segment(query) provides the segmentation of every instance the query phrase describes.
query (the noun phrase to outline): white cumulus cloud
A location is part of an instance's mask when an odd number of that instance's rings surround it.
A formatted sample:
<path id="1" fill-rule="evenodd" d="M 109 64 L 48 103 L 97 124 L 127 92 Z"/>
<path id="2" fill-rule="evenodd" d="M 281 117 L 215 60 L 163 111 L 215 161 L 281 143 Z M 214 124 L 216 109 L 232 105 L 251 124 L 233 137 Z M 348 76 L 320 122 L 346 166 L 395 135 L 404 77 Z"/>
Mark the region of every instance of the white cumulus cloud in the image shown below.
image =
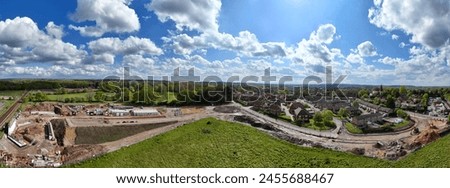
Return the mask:
<path id="1" fill-rule="evenodd" d="M 70 16 L 73 21 L 80 22 L 91 21 L 95 21 L 96 25 L 94 26 L 78 26 L 70 25 L 69 28 L 79 31 L 83 36 L 101 37 L 105 33 L 109 32 L 120 33 L 126 33 L 138 31 L 140 28 L 140 24 L 139 19 L 135 11 L 128 6 L 131 2 L 131 0 L 78 0 L 77 8 L 75 12 Z"/>
<path id="2" fill-rule="evenodd" d="M 176 24 L 177 30 L 183 30 L 183 28 L 187 28 L 190 30 L 195 30 L 203 32 L 210 31 L 218 31 L 219 26 L 217 22 L 217 18 L 219 15 L 222 4 L 220 0 L 157 0 L 153 0 L 148 4 L 146 4 L 146 8 L 150 11 L 154 11 L 158 18 L 162 22 L 166 22 L 169 20 L 173 20 Z"/>
<path id="3" fill-rule="evenodd" d="M 377 54 L 376 48 L 374 46 L 370 41 L 365 41 L 357 46 L 358 52 L 362 57 L 365 57 L 376 56 Z"/>
<path id="4" fill-rule="evenodd" d="M 123 40 L 116 38 L 103 38 L 89 42 L 88 45 L 89 49 L 91 49 L 94 57 L 93 61 L 109 63 L 110 64 L 114 63 L 115 56 L 120 54 L 125 56 L 130 55 L 139 55 L 144 56 L 142 55 L 158 56 L 163 54 L 162 49 L 158 48 L 150 39 L 144 38 L 139 38 L 131 36 Z"/>
<path id="5" fill-rule="evenodd" d="M 336 29 L 334 25 L 330 24 L 326 24 L 320 26 L 317 31 L 313 32 L 310 37 L 312 39 L 314 39 L 323 43 L 329 44 L 333 42 L 334 36 L 336 33 Z"/>
<path id="6" fill-rule="evenodd" d="M 287 55 L 288 51 L 285 43 L 277 42 L 273 42 L 261 43 L 256 36 L 256 35 L 248 31 L 242 31 L 236 36 L 226 33 L 210 32 L 212 33 L 203 33 L 200 35 L 192 37 L 186 34 L 182 34 L 163 38 L 166 44 L 178 54 L 188 55 L 198 50 L 209 48 L 231 51 L 235 52 L 238 54 L 251 57 L 283 57 Z"/>
<path id="7" fill-rule="evenodd" d="M 56 26 L 53 22 L 49 22 L 46 28 L 47 29 L 47 33 L 39 29 L 36 23 L 31 19 L 27 17 L 18 17 L 14 19 L 8 19 L 4 21 L 0 21 L 0 64 L 21 64 L 37 62 L 43 63 L 64 64 L 68 64 L 73 65 L 81 63 L 87 55 L 87 52 L 78 48 L 73 44 L 64 42 L 60 39 L 62 35 L 62 29 L 60 26 Z"/>
<path id="8" fill-rule="evenodd" d="M 399 36 L 394 34 L 391 36 L 392 40 L 398 40 L 399 38 Z"/>
<path id="9" fill-rule="evenodd" d="M 431 48 L 438 48 L 443 46 L 450 40 L 450 1 L 444 0 L 415 0 L 411 1 L 397 0 L 374 0 L 375 7 L 370 8 L 368 15 L 370 22 L 378 27 L 383 28 L 389 31 L 396 30 L 401 30 L 408 34 L 412 35 L 412 42 L 419 43 Z"/>
<path id="10" fill-rule="evenodd" d="M 45 28 L 47 32 L 47 34 L 57 39 L 61 39 L 64 35 L 64 26 L 60 25 L 60 26 L 54 24 L 54 22 L 49 22 Z"/>
<path id="11" fill-rule="evenodd" d="M 325 66 L 336 66 L 340 65 L 339 60 L 345 58 L 342 54 L 340 49 L 334 48 L 330 49 L 328 45 L 332 43 L 334 38 L 336 34 L 336 29 L 334 25 L 330 24 L 320 25 L 317 30 L 312 32 L 309 39 L 303 39 L 297 44 L 297 48 L 294 49 L 294 53 L 288 56 L 294 64 L 304 66 L 307 72 L 314 73 L 321 73 L 325 72 Z"/>

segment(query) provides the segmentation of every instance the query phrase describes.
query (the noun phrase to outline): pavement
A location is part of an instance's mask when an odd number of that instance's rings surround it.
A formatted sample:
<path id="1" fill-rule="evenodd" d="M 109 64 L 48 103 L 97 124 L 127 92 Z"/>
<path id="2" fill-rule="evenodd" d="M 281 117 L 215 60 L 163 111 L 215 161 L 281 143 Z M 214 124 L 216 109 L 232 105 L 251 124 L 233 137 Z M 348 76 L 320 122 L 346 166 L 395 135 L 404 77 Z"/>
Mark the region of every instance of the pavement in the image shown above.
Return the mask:
<path id="1" fill-rule="evenodd" d="M 282 110 L 286 113 L 285 114 L 291 118 L 291 121 L 294 121 L 294 116 L 290 113 L 288 108 L 287 107 L 283 102 L 281 105 Z"/>

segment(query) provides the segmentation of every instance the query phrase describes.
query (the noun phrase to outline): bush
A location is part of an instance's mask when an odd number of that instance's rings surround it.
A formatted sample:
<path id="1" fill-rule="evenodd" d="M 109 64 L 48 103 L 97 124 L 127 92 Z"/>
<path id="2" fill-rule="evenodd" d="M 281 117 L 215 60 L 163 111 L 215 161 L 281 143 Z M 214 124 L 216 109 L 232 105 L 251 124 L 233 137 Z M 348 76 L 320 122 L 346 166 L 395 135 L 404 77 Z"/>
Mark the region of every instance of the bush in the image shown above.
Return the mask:
<path id="1" fill-rule="evenodd" d="M 399 109 L 396 111 L 397 117 L 402 117 L 400 118 L 407 119 L 408 118 L 408 114 L 402 110 L 400 109 Z"/>

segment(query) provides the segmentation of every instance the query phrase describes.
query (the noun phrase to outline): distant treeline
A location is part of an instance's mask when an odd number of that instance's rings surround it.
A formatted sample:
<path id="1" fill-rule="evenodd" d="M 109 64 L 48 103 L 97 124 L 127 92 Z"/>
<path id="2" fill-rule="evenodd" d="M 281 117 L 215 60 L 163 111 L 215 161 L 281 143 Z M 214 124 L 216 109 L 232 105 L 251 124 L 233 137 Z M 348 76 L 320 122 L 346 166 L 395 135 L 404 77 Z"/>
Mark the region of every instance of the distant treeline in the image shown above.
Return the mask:
<path id="1" fill-rule="evenodd" d="M 135 104 L 146 105 L 201 105 L 220 104 L 230 102 L 232 101 L 232 96 L 233 90 L 231 85 L 226 83 L 214 83 L 216 84 L 185 82 L 161 82 L 161 81 L 146 83 L 148 82 L 135 82 L 131 83 L 127 82 L 103 82 L 98 86 L 99 91 L 107 93 L 116 93 L 114 100 Z"/>
<path id="2" fill-rule="evenodd" d="M 94 88 L 98 86 L 99 82 L 100 81 L 91 81 L 69 80 L 0 80 L 0 91 L 9 90 L 43 90 L 47 89 L 70 88 Z"/>
<path id="3" fill-rule="evenodd" d="M 232 96 L 233 90 L 231 85 L 226 83 L 205 83 L 156 81 L 145 81 L 101 80 L 0 80 L 0 91 L 5 90 L 26 90 L 33 91 L 26 100 L 36 102 L 40 102 L 49 101 L 48 94 L 61 95 L 59 101 L 72 103 L 83 102 L 120 102 L 139 105 L 206 105 L 227 103 L 232 101 Z M 84 96 L 63 96 L 70 93 L 87 93 Z M 43 92 L 40 90 L 52 90 L 52 92 Z M 67 90 L 69 89 L 78 89 L 76 90 Z"/>

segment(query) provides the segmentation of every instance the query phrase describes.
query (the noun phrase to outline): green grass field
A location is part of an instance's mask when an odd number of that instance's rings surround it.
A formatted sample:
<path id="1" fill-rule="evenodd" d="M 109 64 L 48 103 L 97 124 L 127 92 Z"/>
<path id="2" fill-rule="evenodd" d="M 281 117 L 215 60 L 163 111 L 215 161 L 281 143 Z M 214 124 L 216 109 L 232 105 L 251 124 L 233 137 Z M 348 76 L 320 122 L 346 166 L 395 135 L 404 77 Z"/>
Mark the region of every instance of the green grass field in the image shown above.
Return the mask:
<path id="1" fill-rule="evenodd" d="M 51 95 L 47 95 L 49 101 L 60 101 L 60 100 L 64 101 L 65 98 L 83 98 L 87 99 L 88 93 L 75 93 L 71 94 L 67 94 Z"/>
<path id="2" fill-rule="evenodd" d="M 7 96 L 20 97 L 23 93 L 25 91 L 14 91 L 16 90 L 12 91 L 9 90 L 5 91 L 0 91 L 0 96 Z"/>
<path id="3" fill-rule="evenodd" d="M 335 127 L 329 127 L 324 125 L 323 123 L 319 124 L 315 123 L 316 122 L 312 119 L 310 119 L 309 123 L 299 125 L 302 127 L 303 127 L 315 130 L 321 131 L 330 130 L 334 128 Z M 334 123 L 333 124 L 334 126 Z"/>
<path id="4" fill-rule="evenodd" d="M 164 134 L 109 154 L 74 165 L 69 167 L 91 167 L 95 168 L 102 167 L 191 167 L 271 167 L 275 168 L 280 167 L 338 167 L 362 168 L 371 167 L 379 168 L 388 167 L 425 167 L 429 168 L 440 167 L 450 168 L 450 136 L 446 136 L 401 160 L 394 162 L 358 156 L 352 154 L 323 149 L 301 147 L 272 137 L 253 128 L 239 124 L 221 121 L 212 118 L 208 118 L 184 126 Z"/>
<path id="5" fill-rule="evenodd" d="M 14 100 L 0 100 L 0 104 L 1 103 L 3 104 L 0 109 L 0 115 L 3 115 L 14 102 Z"/>
<path id="6" fill-rule="evenodd" d="M 387 166 L 390 162 L 364 157 L 356 156 L 348 153 L 332 151 L 333 150 L 300 147 L 272 137 L 253 128 L 239 124 L 226 122 L 211 118 L 207 118 L 176 129 L 172 131 L 115 152 L 72 166 L 70 167 L 380 167 Z"/>
<path id="7" fill-rule="evenodd" d="M 15 102 L 15 99 L 19 98 L 23 93 L 25 91 L 0 91 L 0 96 L 10 96 L 14 97 L 14 100 L 0 100 L 0 103 L 4 104 L 0 107 L 0 115 L 1 115 L 6 112 L 9 107 Z"/>
<path id="8" fill-rule="evenodd" d="M 87 101 L 89 93 L 71 93 L 69 94 L 58 94 L 54 95 L 52 94 L 47 95 L 49 101 L 64 101 L 67 97 L 68 99 L 73 98 L 81 98 Z M 157 103 L 166 101 L 169 102 L 176 100 L 176 95 L 172 92 L 168 92 L 167 95 L 161 95 L 161 97 L 157 99 Z M 109 96 L 113 96 L 116 94 L 114 93 L 105 93 L 105 95 Z M 94 101 L 95 103 L 95 100 Z"/>
<path id="9" fill-rule="evenodd" d="M 391 126 L 393 129 L 397 129 L 402 128 L 409 125 L 410 121 L 406 120 L 400 123 L 395 124 Z"/>
<path id="10" fill-rule="evenodd" d="M 292 120 L 290 116 L 286 115 L 280 115 L 279 118 L 280 119 L 290 123 L 292 123 Z"/>
<path id="11" fill-rule="evenodd" d="M 348 122 L 344 124 L 346 125 L 345 126 L 347 130 L 351 133 L 356 134 L 363 134 L 363 131 L 359 128 L 353 124 Z"/>

